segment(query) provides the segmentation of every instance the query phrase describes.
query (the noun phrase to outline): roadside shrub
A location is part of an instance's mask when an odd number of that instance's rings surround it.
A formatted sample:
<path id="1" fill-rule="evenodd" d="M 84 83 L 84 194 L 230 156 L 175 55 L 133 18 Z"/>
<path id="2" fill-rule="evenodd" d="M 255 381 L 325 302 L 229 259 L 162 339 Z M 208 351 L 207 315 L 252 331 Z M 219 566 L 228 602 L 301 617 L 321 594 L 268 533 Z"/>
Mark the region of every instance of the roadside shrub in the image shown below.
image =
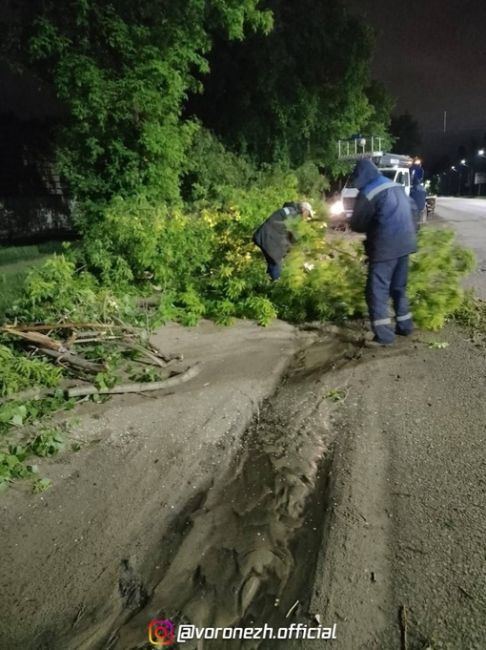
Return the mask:
<path id="1" fill-rule="evenodd" d="M 32 358 L 28 358 L 6 345 L 0 343 L 0 396 L 2 397 L 16 393 L 25 389 L 41 385 L 49 387 L 54 387 L 59 384 L 61 377 L 61 369 L 41 359 Z"/>
<path id="2" fill-rule="evenodd" d="M 22 294 L 8 312 L 8 316 L 23 322 L 58 322 L 62 320 L 83 321 L 109 321 L 113 316 L 124 317 L 131 308 L 130 296 L 121 292 L 116 295 L 109 288 L 101 287 L 95 277 L 85 270 L 78 270 L 74 260 L 65 255 L 54 255 L 41 266 L 30 271 L 26 278 Z"/>
<path id="3" fill-rule="evenodd" d="M 325 221 L 305 222 L 296 217 L 291 227 L 298 240 L 285 261 L 281 279 L 276 283 L 270 283 L 262 254 L 252 241 L 253 230 L 282 202 L 279 196 L 294 198 L 297 178 L 275 171 L 274 182 L 263 187 L 257 185 L 246 191 L 234 190 L 231 204 L 187 214 L 177 211 L 171 213 L 140 200 L 114 202 L 107 212 L 105 221 L 87 236 L 82 256 L 74 253 L 52 257 L 41 267 L 32 271 L 27 278 L 24 294 L 10 313 L 21 320 L 108 320 L 114 317 L 137 321 L 134 295 L 158 292 L 161 297 L 158 313 L 151 324 L 174 320 L 192 326 L 205 316 L 225 325 L 235 318 L 252 318 L 265 326 L 277 316 L 292 322 L 311 320 L 343 320 L 366 315 L 364 296 L 366 266 L 361 242 L 345 238 L 327 240 Z M 461 279 L 474 268 L 474 254 L 455 243 L 453 231 L 425 228 L 420 231 L 418 253 L 411 257 L 409 293 L 414 318 L 418 327 L 435 330 L 463 303 Z"/>
<path id="4" fill-rule="evenodd" d="M 360 244 L 342 239 L 333 241 L 332 246 L 325 238 L 322 229 L 313 227 L 314 233 L 289 255 L 281 280 L 272 287 L 272 295 L 280 317 L 295 322 L 310 320 L 343 320 L 364 314 L 365 309 L 364 298 L 365 269 L 364 260 Z"/>
<path id="5" fill-rule="evenodd" d="M 472 290 L 466 291 L 462 302 L 458 309 L 454 312 L 453 316 L 455 321 L 463 326 L 480 333 L 485 334 L 486 332 L 486 301 L 477 298 Z"/>
<path id="6" fill-rule="evenodd" d="M 473 252 L 455 243 L 455 236 L 453 230 L 430 228 L 425 227 L 420 230 L 418 240 L 418 251 L 411 259 L 409 293 L 414 319 L 418 327 L 435 331 L 443 327 L 448 316 L 452 315 L 462 304 L 464 297 L 464 292 L 461 286 L 461 279 L 475 269 L 475 258 Z"/>
<path id="7" fill-rule="evenodd" d="M 300 195 L 305 195 L 319 197 L 327 190 L 329 189 L 329 182 L 325 176 L 321 174 L 318 167 L 315 163 L 308 161 L 294 171 L 298 181 L 298 191 Z"/>

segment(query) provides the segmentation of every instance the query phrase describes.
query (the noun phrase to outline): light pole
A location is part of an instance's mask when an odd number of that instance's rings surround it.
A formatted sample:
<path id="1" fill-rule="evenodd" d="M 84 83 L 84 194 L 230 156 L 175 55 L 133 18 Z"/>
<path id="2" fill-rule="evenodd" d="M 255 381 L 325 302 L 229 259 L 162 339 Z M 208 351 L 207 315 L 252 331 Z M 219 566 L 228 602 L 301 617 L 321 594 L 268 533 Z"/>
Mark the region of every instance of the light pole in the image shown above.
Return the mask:
<path id="1" fill-rule="evenodd" d="M 477 155 L 481 158 L 485 158 L 485 151 L 484 149 L 480 149 L 479 151 L 478 149 Z M 482 183 L 480 182 L 478 182 L 478 196 L 481 196 Z M 478 176 L 482 173 L 481 172 L 477 172 Z M 480 181 L 481 176 L 477 179 Z M 473 190 L 473 194 L 474 196 L 474 192 Z"/>
<path id="2" fill-rule="evenodd" d="M 460 175 L 455 166 L 451 166 L 451 171 L 457 174 L 458 176 L 457 194 L 459 197 L 460 193 Z"/>
<path id="3" fill-rule="evenodd" d="M 459 195 L 461 195 L 462 185 L 462 180 L 463 176 L 462 173 L 462 168 L 461 170 L 459 173 Z M 461 168 L 463 167 L 468 168 L 467 162 L 466 159 L 462 159 L 460 162 L 460 166 Z"/>

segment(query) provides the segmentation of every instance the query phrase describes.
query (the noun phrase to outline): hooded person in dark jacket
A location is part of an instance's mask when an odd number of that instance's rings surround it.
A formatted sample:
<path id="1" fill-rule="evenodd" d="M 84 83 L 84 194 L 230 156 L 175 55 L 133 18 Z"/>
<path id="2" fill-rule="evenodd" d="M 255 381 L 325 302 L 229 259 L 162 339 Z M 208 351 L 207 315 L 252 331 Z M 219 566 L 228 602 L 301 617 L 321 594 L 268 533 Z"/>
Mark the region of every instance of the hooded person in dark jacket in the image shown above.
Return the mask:
<path id="1" fill-rule="evenodd" d="M 292 218 L 302 214 L 304 218 L 309 218 L 313 216 L 313 211 L 311 205 L 306 202 L 298 203 L 288 202 L 280 209 L 271 214 L 266 220 L 255 232 L 253 236 L 253 241 L 262 251 L 265 257 L 267 264 L 267 272 L 273 281 L 277 280 L 280 276 L 282 267 L 282 263 L 295 239 L 294 235 L 288 226 L 292 220 Z"/>
<path id="2" fill-rule="evenodd" d="M 408 271 L 409 255 L 416 251 L 416 236 L 409 199 L 402 186 L 384 177 L 371 160 L 363 159 L 358 162 L 353 172 L 352 183 L 359 191 L 350 224 L 354 231 L 366 234 L 365 248 L 368 259 L 368 275 L 366 289 L 366 298 L 375 341 L 383 345 L 388 345 L 394 342 L 395 334 L 408 335 L 413 332 L 413 323 L 406 294 Z M 389 302 L 392 298 L 396 319 L 396 325 L 394 330 L 389 312 Z"/>
<path id="3" fill-rule="evenodd" d="M 410 192 L 410 197 L 414 202 L 416 206 L 418 213 L 418 223 L 421 224 L 425 223 L 426 217 L 426 192 L 424 188 L 420 182 L 417 176 L 414 175 L 412 178 L 412 186 Z"/>

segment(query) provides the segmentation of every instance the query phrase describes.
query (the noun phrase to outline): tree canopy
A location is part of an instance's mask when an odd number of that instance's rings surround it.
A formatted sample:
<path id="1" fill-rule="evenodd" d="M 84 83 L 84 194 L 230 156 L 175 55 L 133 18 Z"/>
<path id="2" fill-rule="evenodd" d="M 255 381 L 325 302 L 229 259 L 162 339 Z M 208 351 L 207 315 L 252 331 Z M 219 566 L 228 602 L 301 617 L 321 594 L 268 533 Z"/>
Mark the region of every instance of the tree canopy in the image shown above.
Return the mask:
<path id="1" fill-rule="evenodd" d="M 74 0 L 61 4 L 54 0 L 33 3 L 22 0 L 15 5 L 10 38 L 6 38 L 10 59 L 28 68 L 52 86 L 65 108 L 66 119 L 58 138 L 58 166 L 72 192 L 86 211 L 115 197 L 142 195 L 154 201 L 175 204 L 180 200 L 180 184 L 193 137 L 200 123 L 215 132 L 234 153 L 248 155 L 256 164 L 277 162 L 296 167 L 309 160 L 332 169 L 337 138 L 372 128 L 374 134 L 386 132 L 390 103 L 382 89 L 369 81 L 369 64 L 373 39 L 369 28 L 346 12 L 340 0 L 303 0 L 297 4 L 279 0 L 138 0 Z"/>
<path id="2" fill-rule="evenodd" d="M 372 127 L 377 136 L 383 133 L 389 121 L 390 102 L 378 85 L 370 83 L 369 68 L 373 39 L 370 29 L 347 12 L 340 1 L 334 0 L 303 0 L 297 4 L 281 0 L 267 0 L 265 5 L 274 16 L 274 29 L 268 34 L 252 33 L 242 42 L 230 42 L 222 33 L 217 37 L 209 57 L 210 74 L 205 77 L 203 94 L 191 97 L 190 110 L 234 148 L 252 155 L 256 160 L 270 162 L 283 159 L 294 165 L 299 165 L 309 158 L 328 165 L 334 157 L 336 140 Z"/>
<path id="3" fill-rule="evenodd" d="M 21 57 L 23 63 L 53 85 L 59 98 L 66 108 L 68 117 L 60 137 L 59 167 L 79 199 L 94 202 L 118 195 L 145 193 L 157 200 L 175 201 L 179 193 L 179 176 L 194 127 L 190 120 L 181 120 L 182 105 L 188 93 L 197 89 L 196 75 L 207 71 L 206 53 L 210 50 L 212 30 L 219 29 L 229 39 L 242 39 L 245 29 L 268 31 L 272 24 L 271 13 L 259 9 L 260 0 L 189 0 L 183 3 L 166 0 L 141 0 L 135 3 L 127 0 L 72 0 L 61 5 L 54 0 L 45 0 L 36 6 L 26 2 L 18 19 L 17 52 L 22 54 L 26 48 L 21 45 L 28 42 L 27 55 Z"/>

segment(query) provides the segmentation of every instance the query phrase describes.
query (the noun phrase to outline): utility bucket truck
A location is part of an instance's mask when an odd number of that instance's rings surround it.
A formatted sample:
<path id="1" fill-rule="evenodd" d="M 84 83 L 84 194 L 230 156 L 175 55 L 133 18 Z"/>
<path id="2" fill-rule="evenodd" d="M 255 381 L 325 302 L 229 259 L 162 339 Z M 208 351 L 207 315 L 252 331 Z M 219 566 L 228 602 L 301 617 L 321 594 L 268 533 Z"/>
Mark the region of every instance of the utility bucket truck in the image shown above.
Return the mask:
<path id="1" fill-rule="evenodd" d="M 380 150 L 375 150 L 374 146 L 376 143 L 381 144 L 381 138 L 371 138 L 369 149 L 367 145 L 368 141 L 364 138 L 355 142 L 345 141 L 338 141 L 338 160 L 346 162 L 355 163 L 359 160 L 365 158 L 371 159 L 383 175 L 393 181 L 402 185 L 406 194 L 410 196 L 411 179 L 410 168 L 413 163 L 413 159 L 407 156 L 390 153 L 384 153 Z M 347 229 L 347 224 L 352 215 L 355 202 L 359 192 L 357 188 L 353 187 L 350 175 L 337 200 L 330 206 L 331 220 L 331 226 L 334 227 Z"/>

